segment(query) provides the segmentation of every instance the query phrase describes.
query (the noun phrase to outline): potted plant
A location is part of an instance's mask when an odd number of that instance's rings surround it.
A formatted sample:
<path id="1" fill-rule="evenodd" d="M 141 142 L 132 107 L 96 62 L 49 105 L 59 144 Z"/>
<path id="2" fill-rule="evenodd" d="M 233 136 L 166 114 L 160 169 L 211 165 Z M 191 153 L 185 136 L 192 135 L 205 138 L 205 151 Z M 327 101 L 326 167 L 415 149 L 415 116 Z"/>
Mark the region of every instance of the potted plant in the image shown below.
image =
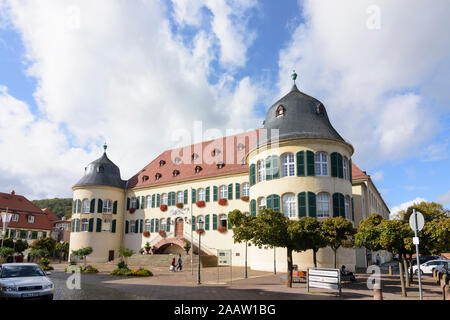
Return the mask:
<path id="1" fill-rule="evenodd" d="M 201 200 L 203 201 L 197 201 L 196 204 L 197 207 L 201 208 L 205 207 L 206 204 L 205 201 Z"/>
<path id="2" fill-rule="evenodd" d="M 167 211 L 168 206 L 164 204 L 163 204 L 161 205 L 160 206 L 160 210 L 164 212 Z"/>
<path id="3" fill-rule="evenodd" d="M 227 227 L 223 226 L 219 226 L 217 230 L 218 230 L 218 232 L 222 233 L 226 233 L 227 231 Z"/>
<path id="4" fill-rule="evenodd" d="M 221 198 L 223 199 L 219 199 L 218 203 L 220 204 L 218 205 L 225 206 L 227 205 L 227 199 L 225 198 Z"/>
<path id="5" fill-rule="evenodd" d="M 150 232 L 148 231 L 144 231 L 143 234 L 143 236 L 148 238 L 149 236 L 150 238 Z"/>
<path id="6" fill-rule="evenodd" d="M 191 245 L 189 241 L 186 241 L 185 246 L 184 244 L 184 248 L 186 252 L 187 255 L 190 249 Z"/>
<path id="7" fill-rule="evenodd" d="M 184 206 L 184 204 L 182 203 L 176 203 L 176 207 L 180 209 L 182 209 Z"/>
<path id="8" fill-rule="evenodd" d="M 166 237 L 166 232 L 164 230 L 160 230 L 159 233 L 160 236 L 164 238 Z"/>
<path id="9" fill-rule="evenodd" d="M 243 201 L 248 202 L 249 200 L 249 196 L 242 196 L 241 199 Z"/>
<path id="10" fill-rule="evenodd" d="M 196 229 L 196 233 L 198 234 L 202 234 L 202 236 L 205 232 L 204 229 Z"/>
<path id="11" fill-rule="evenodd" d="M 130 214 L 133 214 L 136 210 L 136 208 L 130 208 L 129 211 Z"/>
<path id="12" fill-rule="evenodd" d="M 144 247 L 144 248 L 147 253 L 148 254 L 149 254 L 151 247 L 150 248 L 150 243 L 148 242 L 147 241 Z"/>
<path id="13" fill-rule="evenodd" d="M 145 252 L 144 248 L 141 248 L 140 247 L 139 252 L 141 255 Z"/>

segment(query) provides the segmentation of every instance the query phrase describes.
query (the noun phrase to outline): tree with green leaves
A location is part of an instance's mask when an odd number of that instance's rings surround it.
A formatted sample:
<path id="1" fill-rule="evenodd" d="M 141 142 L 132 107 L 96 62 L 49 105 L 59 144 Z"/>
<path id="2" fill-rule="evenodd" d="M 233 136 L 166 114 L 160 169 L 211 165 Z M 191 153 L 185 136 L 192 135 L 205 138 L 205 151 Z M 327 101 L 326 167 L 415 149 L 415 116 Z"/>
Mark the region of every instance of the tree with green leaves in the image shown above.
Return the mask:
<path id="1" fill-rule="evenodd" d="M 50 237 L 46 238 L 44 238 L 37 240 L 34 241 L 30 246 L 31 249 L 39 249 L 46 250 L 48 254 L 48 256 L 52 254 L 56 248 L 57 241 Z"/>
<path id="2" fill-rule="evenodd" d="M 58 242 L 56 245 L 56 250 L 57 250 L 64 254 L 64 258 L 65 260 L 69 252 L 69 248 L 70 246 L 69 242 L 61 242 L 63 243 Z"/>
<path id="3" fill-rule="evenodd" d="M 21 254 L 29 247 L 28 242 L 25 240 L 23 240 L 19 239 L 15 241 L 14 249 L 16 253 Z"/>
<path id="4" fill-rule="evenodd" d="M 7 259 L 7 257 L 13 254 L 14 254 L 14 250 L 12 248 L 8 247 L 0 247 L 0 257 L 2 258 L 2 262 Z"/>
<path id="5" fill-rule="evenodd" d="M 79 250 L 74 250 L 72 251 L 72 255 L 76 256 L 85 262 L 85 265 L 87 261 L 86 260 L 88 255 L 90 255 L 93 251 L 92 247 L 88 246 L 88 247 L 77 249 Z"/>
<path id="6" fill-rule="evenodd" d="M 325 248 L 328 244 L 327 240 L 324 236 L 322 230 L 322 225 L 321 221 L 317 220 L 316 218 L 308 217 L 303 217 L 298 220 L 299 224 L 304 231 L 305 235 L 305 242 L 306 240 L 305 246 L 313 250 L 313 262 L 315 267 L 317 267 L 317 253 L 320 248 Z"/>
<path id="7" fill-rule="evenodd" d="M 341 246 L 348 248 L 353 247 L 353 237 L 356 231 L 353 226 L 352 222 L 342 217 L 330 217 L 322 220 L 322 233 L 328 244 L 334 252 L 334 268 L 337 268 L 337 251 Z"/>
<path id="8" fill-rule="evenodd" d="M 32 248 L 29 254 L 29 255 L 33 260 L 33 262 L 35 258 L 38 258 L 40 262 L 43 258 L 47 258 L 49 255 L 48 251 L 46 249 Z"/>
<path id="9" fill-rule="evenodd" d="M 127 262 L 127 258 L 132 256 L 133 255 L 133 251 L 131 249 L 123 247 L 122 247 L 120 248 L 119 249 L 119 257 L 124 259 L 125 264 L 125 268 L 126 268 L 128 264 Z"/>
<path id="10" fill-rule="evenodd" d="M 359 227 L 358 225 L 357 231 L 354 237 L 355 246 L 360 247 L 364 247 L 372 251 L 378 251 L 383 249 L 380 242 L 380 230 L 379 226 L 385 219 L 381 215 L 377 214 L 372 214 L 364 220 L 360 222 Z"/>
<path id="11" fill-rule="evenodd" d="M 292 287 L 292 280 L 293 262 L 292 255 L 294 251 L 299 252 L 308 250 L 307 243 L 306 234 L 303 227 L 298 221 L 289 219 L 279 212 L 268 209 L 264 209 L 256 216 L 246 215 L 237 210 L 230 212 L 228 220 L 233 227 L 233 234 L 234 241 L 239 243 L 244 242 L 250 242 L 259 247 L 266 246 L 287 248 L 287 287 Z"/>

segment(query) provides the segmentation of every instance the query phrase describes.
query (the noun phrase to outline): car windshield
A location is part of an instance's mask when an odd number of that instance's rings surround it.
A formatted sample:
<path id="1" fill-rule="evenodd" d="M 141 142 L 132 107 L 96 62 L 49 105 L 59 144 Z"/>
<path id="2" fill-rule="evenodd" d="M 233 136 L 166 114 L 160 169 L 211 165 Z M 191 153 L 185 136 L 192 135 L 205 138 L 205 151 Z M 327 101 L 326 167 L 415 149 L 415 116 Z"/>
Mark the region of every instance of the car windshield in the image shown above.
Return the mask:
<path id="1" fill-rule="evenodd" d="M 41 269 L 41 268 L 37 266 L 28 265 L 26 266 L 2 266 L 1 271 L 1 278 L 11 278 L 28 277 L 45 276 L 45 275 Z"/>

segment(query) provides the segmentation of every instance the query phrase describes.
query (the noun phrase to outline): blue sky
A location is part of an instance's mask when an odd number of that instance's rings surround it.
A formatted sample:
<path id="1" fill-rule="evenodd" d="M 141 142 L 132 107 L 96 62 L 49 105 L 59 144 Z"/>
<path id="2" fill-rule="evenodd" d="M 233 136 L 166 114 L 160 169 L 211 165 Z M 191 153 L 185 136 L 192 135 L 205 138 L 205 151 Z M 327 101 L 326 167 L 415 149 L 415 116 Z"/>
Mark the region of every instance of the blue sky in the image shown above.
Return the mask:
<path id="1" fill-rule="evenodd" d="M 51 0 L 39 5 L 30 0 L 6 1 L 0 4 L 0 174 L 0 190 L 8 192 L 13 189 L 33 199 L 71 196 L 71 187 L 82 174 L 85 165 L 99 156 L 104 141 L 108 140 L 110 157 L 120 166 L 123 178 L 129 178 L 161 152 L 173 146 L 172 134 L 180 129 L 191 130 L 194 121 L 202 121 L 204 129 L 215 128 L 224 133 L 229 128 L 246 130 L 260 127 L 267 108 L 291 88 L 290 74 L 294 68 L 299 75 L 299 89 L 323 101 L 334 127 L 355 147 L 354 162 L 371 176 L 389 207 L 397 209 L 415 199 L 438 201 L 450 207 L 450 179 L 449 160 L 450 114 L 449 101 L 450 41 L 447 37 L 449 6 L 446 1 L 437 1 L 431 9 L 425 1 L 333 1 L 275 1 L 237 0 L 224 3 L 206 0 L 142 1 L 99 0 L 94 3 L 82 0 L 68 2 Z"/>

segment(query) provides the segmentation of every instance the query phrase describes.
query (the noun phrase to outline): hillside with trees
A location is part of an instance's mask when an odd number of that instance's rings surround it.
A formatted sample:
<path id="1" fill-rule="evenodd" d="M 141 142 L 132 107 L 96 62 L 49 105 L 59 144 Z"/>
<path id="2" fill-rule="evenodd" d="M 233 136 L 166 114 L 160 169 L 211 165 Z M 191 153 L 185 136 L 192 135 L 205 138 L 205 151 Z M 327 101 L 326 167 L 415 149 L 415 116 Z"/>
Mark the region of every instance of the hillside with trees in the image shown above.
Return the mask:
<path id="1" fill-rule="evenodd" d="M 70 218 L 72 209 L 72 199 L 70 198 L 65 198 L 63 199 L 59 198 L 54 199 L 33 200 L 32 203 L 42 209 L 47 208 L 60 217 L 63 217 Z"/>

